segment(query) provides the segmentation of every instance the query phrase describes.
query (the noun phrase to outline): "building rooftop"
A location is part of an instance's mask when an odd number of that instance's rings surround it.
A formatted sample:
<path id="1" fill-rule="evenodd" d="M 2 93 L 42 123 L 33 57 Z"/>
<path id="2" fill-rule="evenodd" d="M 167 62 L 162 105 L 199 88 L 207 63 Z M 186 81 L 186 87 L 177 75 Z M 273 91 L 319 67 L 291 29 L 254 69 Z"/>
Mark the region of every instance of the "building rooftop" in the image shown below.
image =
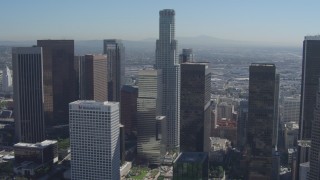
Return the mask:
<path id="1" fill-rule="evenodd" d="M 73 102 L 72 102 L 69 104 L 80 105 L 111 105 L 118 104 L 118 102 L 114 102 L 110 101 L 100 102 L 92 100 L 78 100 Z"/>
<path id="2" fill-rule="evenodd" d="M 289 148 L 288 150 L 288 154 L 292 154 L 292 153 L 296 152 L 296 150 L 292 148 Z"/>
<path id="3" fill-rule="evenodd" d="M 297 143 L 298 141 L 298 146 L 305 147 L 311 147 L 311 140 L 298 140 Z"/>
<path id="4" fill-rule="evenodd" d="M 127 85 L 123 85 L 121 90 L 126 92 L 133 93 L 137 93 L 138 92 L 138 88 L 137 88 L 133 86 Z"/>
<path id="5" fill-rule="evenodd" d="M 176 162 L 179 163 L 201 163 L 205 161 L 208 156 L 208 154 L 204 152 L 183 152 L 179 154 L 179 155 L 175 161 L 176 164 Z"/>
<path id="6" fill-rule="evenodd" d="M 251 66 L 265 66 L 274 67 L 275 65 L 271 63 L 252 63 Z"/>
<path id="7" fill-rule="evenodd" d="M 44 141 L 43 141 L 39 143 L 23 143 L 21 142 L 14 145 L 14 147 L 23 147 L 38 148 L 43 148 L 56 143 L 58 142 L 55 140 L 46 140 Z"/>
<path id="8" fill-rule="evenodd" d="M 314 36 L 305 36 L 305 40 L 320 40 L 320 35 L 316 35 Z"/>
<path id="9" fill-rule="evenodd" d="M 300 167 L 308 167 L 309 169 L 310 165 L 310 162 L 304 162 L 306 163 L 302 163 L 301 162 Z"/>

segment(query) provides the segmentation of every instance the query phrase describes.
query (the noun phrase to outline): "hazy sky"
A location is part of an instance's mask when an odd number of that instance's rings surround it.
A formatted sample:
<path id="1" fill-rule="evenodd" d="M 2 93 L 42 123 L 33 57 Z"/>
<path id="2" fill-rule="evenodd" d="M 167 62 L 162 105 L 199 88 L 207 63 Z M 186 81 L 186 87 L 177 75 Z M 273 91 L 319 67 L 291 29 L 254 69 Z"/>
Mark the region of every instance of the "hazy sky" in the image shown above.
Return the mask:
<path id="1" fill-rule="evenodd" d="M 117 38 L 129 40 L 139 40 L 150 37 L 154 38 L 158 37 L 158 30 L 159 10 L 164 9 L 175 9 L 176 13 L 176 36 L 180 37 L 191 36 L 206 35 L 219 38 L 237 40 L 278 42 L 282 44 L 300 44 L 305 35 L 312 35 L 319 34 L 320 30 L 320 0 L 179 0 L 67 0 L 1 0 L 0 5 L 0 40 L 16 40 L 56 39 L 65 38 L 80 40 L 94 39 Z"/>

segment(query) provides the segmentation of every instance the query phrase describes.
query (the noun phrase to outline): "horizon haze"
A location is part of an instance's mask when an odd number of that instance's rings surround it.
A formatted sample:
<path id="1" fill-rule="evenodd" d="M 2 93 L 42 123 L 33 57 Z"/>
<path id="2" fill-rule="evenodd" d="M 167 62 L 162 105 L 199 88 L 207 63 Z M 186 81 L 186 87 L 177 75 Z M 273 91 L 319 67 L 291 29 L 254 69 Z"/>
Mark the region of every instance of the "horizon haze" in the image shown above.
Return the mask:
<path id="1" fill-rule="evenodd" d="M 1 2 L 0 13 L 1 20 L 0 21 L 1 26 L 0 41 L 22 41 L 42 39 L 68 39 L 83 40 L 106 39 L 114 38 L 135 41 L 139 41 L 151 38 L 156 38 L 159 31 L 158 26 L 159 14 L 159 10 L 164 9 L 174 9 L 176 13 L 176 33 L 178 37 L 190 37 L 207 36 L 226 40 L 276 44 L 284 46 L 296 46 L 301 44 L 304 36 L 319 34 L 320 24 L 316 23 L 320 14 L 317 8 L 320 4 L 319 1 L 313 0 L 306 2 L 297 0 L 289 1 L 278 1 L 274 0 L 259 2 L 250 0 L 238 1 L 215 1 L 205 0 L 200 2 L 188 0 L 182 2 L 165 0 L 163 1 L 149 1 L 145 0 L 130 2 L 132 1 L 105 1 L 101 0 L 93 1 L 76 0 L 64 1 L 43 1 L 37 0 L 29 1 L 5 0 Z"/>

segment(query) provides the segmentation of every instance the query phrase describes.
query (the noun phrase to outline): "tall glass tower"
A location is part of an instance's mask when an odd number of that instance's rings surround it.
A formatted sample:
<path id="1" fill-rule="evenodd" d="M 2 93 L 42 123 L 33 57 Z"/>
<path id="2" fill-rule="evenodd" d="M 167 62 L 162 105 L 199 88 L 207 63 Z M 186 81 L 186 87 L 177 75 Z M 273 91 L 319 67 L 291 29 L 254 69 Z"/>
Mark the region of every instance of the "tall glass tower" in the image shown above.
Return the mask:
<path id="1" fill-rule="evenodd" d="M 320 178 L 320 161 L 319 163 L 320 155 L 320 132 L 319 134 L 320 126 L 320 85 L 316 97 L 316 105 L 314 109 L 314 118 L 312 122 L 311 142 L 310 157 L 310 170 L 308 179 L 311 180 L 319 180 Z"/>
<path id="2" fill-rule="evenodd" d="M 120 94 L 121 88 L 124 82 L 125 66 L 124 68 L 125 58 L 125 48 L 121 40 L 117 39 L 107 39 L 103 41 L 103 53 L 107 55 L 108 63 L 108 76 L 108 99 L 109 101 L 113 101 L 120 102 Z"/>
<path id="3" fill-rule="evenodd" d="M 311 140 L 311 130 L 313 126 L 314 114 L 314 110 L 316 106 L 316 97 L 318 89 L 318 80 L 320 76 L 320 36 L 319 35 L 315 36 L 306 36 L 303 42 L 303 56 L 302 67 L 301 90 L 300 112 L 299 125 L 299 138 L 303 145 L 304 144 Z M 305 147 L 300 147 L 299 145 L 298 150 L 298 155 L 297 159 L 296 168 L 299 168 L 300 164 L 304 163 L 309 161 L 309 151 L 304 151 Z M 299 171 L 295 171 L 295 178 L 298 179 L 299 175 Z"/>
<path id="4" fill-rule="evenodd" d="M 16 133 L 16 137 L 19 142 L 32 143 L 42 142 L 45 138 L 44 125 L 44 113 L 43 82 L 43 70 L 42 66 L 43 62 L 42 53 L 42 47 L 16 47 L 12 49 L 12 57 L 14 93 L 15 122 Z"/>
<path id="5" fill-rule="evenodd" d="M 277 177 L 272 176 L 273 172 L 276 176 L 278 171 L 272 168 L 277 167 L 273 162 L 273 153 L 276 147 L 275 133 L 277 120 L 276 115 L 277 99 L 278 89 L 276 73 L 276 68 L 274 64 L 254 63 L 250 65 L 249 72 L 249 97 L 248 106 L 247 135 L 246 141 L 248 150 L 250 157 L 248 169 L 248 179 L 257 179 L 263 177 L 267 179 L 277 179 Z"/>
<path id="6" fill-rule="evenodd" d="M 180 67 L 178 59 L 177 46 L 177 42 L 175 39 L 175 11 L 171 9 L 164 9 L 159 12 L 160 17 L 159 22 L 159 38 L 156 42 L 156 60 L 155 69 L 162 69 L 162 83 L 163 81 L 162 92 L 163 101 L 162 104 L 162 114 L 166 116 L 167 122 L 167 149 L 171 150 L 179 147 L 180 121 Z"/>
<path id="7" fill-rule="evenodd" d="M 158 128 L 157 121 L 159 121 L 155 118 L 159 115 L 159 107 L 161 104 L 161 94 L 159 94 L 159 89 L 161 89 L 161 70 L 148 69 L 144 69 L 139 71 L 139 76 L 138 83 L 139 89 L 137 103 L 137 149 L 138 155 L 141 160 L 145 160 L 149 162 L 149 164 L 158 164 L 160 161 L 160 147 L 161 137 L 159 137 L 160 128 Z"/>

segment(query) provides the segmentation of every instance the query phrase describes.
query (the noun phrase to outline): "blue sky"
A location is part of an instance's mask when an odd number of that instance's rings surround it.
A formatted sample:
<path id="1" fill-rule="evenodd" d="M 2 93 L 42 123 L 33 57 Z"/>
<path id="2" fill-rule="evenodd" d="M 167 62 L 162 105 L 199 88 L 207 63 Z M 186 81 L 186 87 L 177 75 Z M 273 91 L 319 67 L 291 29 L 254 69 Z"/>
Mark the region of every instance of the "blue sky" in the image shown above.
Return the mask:
<path id="1" fill-rule="evenodd" d="M 16 41 L 20 40 L 53 39 L 66 38 L 80 40 L 114 38 L 119 38 L 129 40 L 140 40 L 146 38 L 154 38 L 158 37 L 158 28 L 159 10 L 167 8 L 175 9 L 176 13 L 176 36 L 180 37 L 206 35 L 218 38 L 237 40 L 268 42 L 277 42 L 283 44 L 300 44 L 305 35 L 312 35 L 319 34 L 320 30 L 320 0 L 314 0 L 238 0 L 127 0 L 17 0 L 1 0 L 0 5 L 0 40 L 11 40 Z"/>

